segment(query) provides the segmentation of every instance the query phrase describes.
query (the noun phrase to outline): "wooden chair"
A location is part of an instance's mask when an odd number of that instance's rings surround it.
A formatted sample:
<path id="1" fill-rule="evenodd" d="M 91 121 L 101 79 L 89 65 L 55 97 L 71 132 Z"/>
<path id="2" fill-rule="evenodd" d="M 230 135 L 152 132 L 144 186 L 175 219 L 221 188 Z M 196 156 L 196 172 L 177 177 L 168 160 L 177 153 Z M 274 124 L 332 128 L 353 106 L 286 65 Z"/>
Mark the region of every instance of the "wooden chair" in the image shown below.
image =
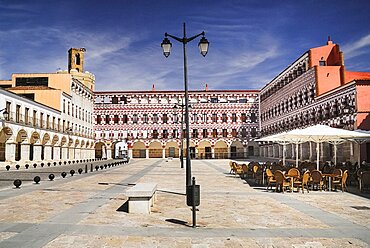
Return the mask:
<path id="1" fill-rule="evenodd" d="M 230 170 L 229 174 L 233 174 L 234 172 L 233 161 L 231 161 L 229 162 Z"/>
<path id="2" fill-rule="evenodd" d="M 286 178 L 284 174 L 279 170 L 277 170 L 274 175 L 276 180 L 276 187 L 275 191 L 277 191 L 278 188 L 284 193 L 285 188 L 289 188 L 291 192 L 291 183 L 288 178 Z"/>
<path id="3" fill-rule="evenodd" d="M 267 189 L 268 190 L 270 186 L 271 188 L 272 190 L 272 187 L 274 184 L 276 188 L 276 180 L 273 173 L 272 172 L 268 167 L 266 170 L 267 182 L 268 182 Z"/>
<path id="4" fill-rule="evenodd" d="M 243 170 L 241 165 L 239 165 L 235 162 L 232 163 L 233 169 L 235 176 L 237 175 L 241 176 L 243 174 Z"/>
<path id="5" fill-rule="evenodd" d="M 348 170 L 345 170 L 343 173 L 342 177 L 338 180 L 333 180 L 332 182 L 332 186 L 336 188 L 334 189 L 336 189 L 338 185 L 341 189 L 343 193 L 345 189 L 347 191 L 348 191 L 346 186 L 346 182 L 348 177 Z"/>
<path id="6" fill-rule="evenodd" d="M 301 180 L 298 180 L 294 181 L 293 185 L 293 189 L 296 185 L 297 187 L 297 189 L 299 193 L 299 189 L 302 188 L 302 193 L 304 193 L 304 188 L 306 188 L 307 192 L 308 193 L 309 193 L 309 189 L 308 188 L 310 176 L 311 176 L 309 171 L 306 171 L 303 175 Z"/>
<path id="7" fill-rule="evenodd" d="M 241 165 L 243 172 L 242 176 L 243 174 L 242 178 L 245 178 L 248 172 L 248 168 L 249 170 L 248 165 L 244 164 Z"/>
<path id="8" fill-rule="evenodd" d="M 253 176 L 257 184 L 262 184 L 262 176 L 263 178 L 262 172 L 259 166 L 258 165 L 254 165 L 253 168 Z"/>
<path id="9" fill-rule="evenodd" d="M 335 168 L 332 173 L 333 174 L 338 175 L 333 179 L 336 180 L 340 180 L 341 176 L 342 178 L 343 173 L 341 169 Z"/>
<path id="10" fill-rule="evenodd" d="M 311 173 L 311 179 L 312 189 L 314 189 L 315 184 L 320 190 L 321 191 L 322 191 L 324 183 L 323 180 L 322 174 L 321 172 L 317 170 L 313 170 Z"/>
<path id="11" fill-rule="evenodd" d="M 288 170 L 287 174 L 291 176 L 298 177 L 296 178 L 300 177 L 300 171 L 296 168 L 292 168 Z"/>
<path id="12" fill-rule="evenodd" d="M 362 193 L 366 188 L 370 188 L 370 171 L 361 171 L 361 173 L 359 175 L 359 188 Z"/>

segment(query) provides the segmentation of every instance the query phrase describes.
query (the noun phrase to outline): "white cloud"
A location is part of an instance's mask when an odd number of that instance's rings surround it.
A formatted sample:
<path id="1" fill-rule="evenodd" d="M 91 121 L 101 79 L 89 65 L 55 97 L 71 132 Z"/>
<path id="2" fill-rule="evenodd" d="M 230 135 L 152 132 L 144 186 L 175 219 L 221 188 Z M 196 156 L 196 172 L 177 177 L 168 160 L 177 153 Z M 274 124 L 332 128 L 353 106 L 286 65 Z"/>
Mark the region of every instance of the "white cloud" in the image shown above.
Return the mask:
<path id="1" fill-rule="evenodd" d="M 369 34 L 365 36 L 356 41 L 349 44 L 344 45 L 343 48 L 342 48 L 346 57 L 347 58 L 351 58 L 367 53 L 369 53 L 370 47 L 370 34 Z"/>

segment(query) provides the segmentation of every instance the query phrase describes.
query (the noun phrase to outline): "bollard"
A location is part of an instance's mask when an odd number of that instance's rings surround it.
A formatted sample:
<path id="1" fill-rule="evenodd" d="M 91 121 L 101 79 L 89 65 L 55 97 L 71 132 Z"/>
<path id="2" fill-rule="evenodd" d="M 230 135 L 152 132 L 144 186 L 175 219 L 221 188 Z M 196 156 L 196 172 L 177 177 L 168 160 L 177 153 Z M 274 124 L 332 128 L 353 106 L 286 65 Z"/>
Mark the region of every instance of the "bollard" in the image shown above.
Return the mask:
<path id="1" fill-rule="evenodd" d="M 36 162 L 34 165 L 33 163 L 33 167 L 36 168 L 37 166 Z"/>
<path id="2" fill-rule="evenodd" d="M 26 164 L 25 167 L 27 170 L 29 168 L 29 164 Z"/>
<path id="3" fill-rule="evenodd" d="M 18 163 L 16 166 L 15 166 L 17 170 L 19 170 L 20 166 Z"/>
<path id="4" fill-rule="evenodd" d="M 90 171 L 91 172 L 93 172 L 93 164 L 91 164 Z"/>
<path id="5" fill-rule="evenodd" d="M 88 173 L 88 166 L 89 165 L 85 164 L 85 173 Z"/>
<path id="6" fill-rule="evenodd" d="M 71 177 L 72 176 L 76 173 L 75 172 L 72 168 L 72 170 L 70 170 Z"/>
<path id="7" fill-rule="evenodd" d="M 83 170 L 82 168 L 79 168 L 78 171 L 79 174 L 82 174 Z"/>
<path id="8" fill-rule="evenodd" d="M 44 167 L 44 163 L 41 163 L 40 166 L 43 167 Z"/>
<path id="9" fill-rule="evenodd" d="M 101 164 L 100 169 L 103 170 L 104 166 L 102 165 Z"/>
<path id="10" fill-rule="evenodd" d="M 49 176 L 49 180 L 52 181 L 54 181 L 52 180 L 56 177 L 55 176 L 54 174 L 50 174 Z"/>
<path id="11" fill-rule="evenodd" d="M 65 178 L 67 174 L 66 172 L 62 172 L 61 174 L 62 178 Z"/>
<path id="12" fill-rule="evenodd" d="M 100 166 L 95 166 L 95 170 L 98 171 L 99 167 Z"/>
<path id="13" fill-rule="evenodd" d="M 15 179 L 13 183 L 16 188 L 19 188 L 21 186 L 22 182 L 20 179 L 16 179 L 16 181 Z"/>
<path id="14" fill-rule="evenodd" d="M 10 169 L 10 165 L 7 165 L 6 168 L 7 171 L 11 170 Z"/>
<path id="15" fill-rule="evenodd" d="M 37 184 L 39 184 L 39 183 L 41 179 L 39 176 L 35 176 L 34 178 L 34 182 Z"/>

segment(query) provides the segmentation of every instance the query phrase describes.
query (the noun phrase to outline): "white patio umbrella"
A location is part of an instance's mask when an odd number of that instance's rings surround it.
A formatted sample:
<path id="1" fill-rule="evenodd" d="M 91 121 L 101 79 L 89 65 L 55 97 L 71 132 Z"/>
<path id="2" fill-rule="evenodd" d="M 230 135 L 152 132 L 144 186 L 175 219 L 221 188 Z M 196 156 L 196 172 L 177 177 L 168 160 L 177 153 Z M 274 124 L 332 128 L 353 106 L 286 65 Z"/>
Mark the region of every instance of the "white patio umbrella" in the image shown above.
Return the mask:
<path id="1" fill-rule="evenodd" d="M 305 142 L 312 141 L 318 144 L 317 147 L 317 169 L 319 169 L 319 160 L 320 154 L 319 144 L 325 142 L 331 143 L 335 145 L 335 158 L 336 156 L 336 145 L 345 141 L 349 139 L 370 138 L 370 134 L 361 133 L 342 129 L 334 128 L 324 125 L 318 125 L 312 126 L 302 129 L 296 129 L 288 132 L 284 135 L 287 140 L 294 140 L 294 139 L 298 140 L 300 139 Z"/>
<path id="2" fill-rule="evenodd" d="M 357 144 L 360 152 L 360 148 L 361 144 L 362 144 L 369 141 L 370 139 L 370 138 L 365 137 L 361 137 L 359 138 L 347 139 L 354 142 Z M 370 136 L 370 131 L 368 130 L 364 130 L 358 129 L 354 131 L 354 132 L 362 134 L 369 134 Z M 360 166 L 361 162 L 360 154 L 359 152 L 357 163 L 358 161 L 358 166 Z"/>

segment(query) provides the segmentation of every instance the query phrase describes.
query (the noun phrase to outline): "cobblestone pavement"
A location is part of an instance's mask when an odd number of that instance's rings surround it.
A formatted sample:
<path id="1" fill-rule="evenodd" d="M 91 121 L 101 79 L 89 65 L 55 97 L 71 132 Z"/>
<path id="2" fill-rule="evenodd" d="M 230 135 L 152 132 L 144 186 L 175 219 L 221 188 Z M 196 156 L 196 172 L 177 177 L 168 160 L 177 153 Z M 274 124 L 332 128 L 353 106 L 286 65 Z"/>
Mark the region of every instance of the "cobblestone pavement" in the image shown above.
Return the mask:
<path id="1" fill-rule="evenodd" d="M 42 181 L 37 185 L 31 182 L 22 185 L 20 189 L 5 187 L 0 190 L 0 247 L 146 247 L 297 247 L 370 247 L 370 200 L 349 193 L 310 191 L 310 193 L 277 193 L 260 188 L 250 187 L 246 181 L 228 173 L 229 169 L 228 160 L 192 160 L 192 172 L 201 188 L 201 204 L 197 213 L 197 228 L 191 228 L 191 212 L 185 201 L 185 170 L 180 168 L 179 160 L 168 161 L 160 159 L 135 159 L 126 164 L 96 172 L 77 175 L 63 179 L 59 177 L 54 181 Z M 150 215 L 126 213 L 124 209 L 126 200 L 125 191 L 137 182 L 152 182 L 158 184 L 157 199 Z"/>

